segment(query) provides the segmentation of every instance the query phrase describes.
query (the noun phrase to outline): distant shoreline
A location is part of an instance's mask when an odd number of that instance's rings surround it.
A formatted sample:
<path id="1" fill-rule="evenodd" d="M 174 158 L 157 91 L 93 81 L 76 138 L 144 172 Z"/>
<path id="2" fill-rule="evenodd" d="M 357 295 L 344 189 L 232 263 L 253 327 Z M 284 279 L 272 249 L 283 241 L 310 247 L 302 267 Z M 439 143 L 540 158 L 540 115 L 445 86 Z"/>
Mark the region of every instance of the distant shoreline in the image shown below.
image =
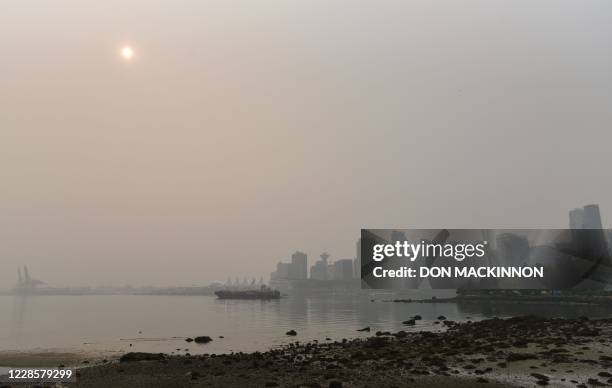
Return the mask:
<path id="1" fill-rule="evenodd" d="M 81 288 L 48 288 L 24 290 L 0 290 L 0 296 L 79 296 L 102 295 L 151 295 L 160 296 L 164 295 L 173 296 L 214 296 L 214 292 L 220 288 L 213 288 L 206 286 L 201 287 L 151 287 L 127 289 L 103 289 L 83 287 Z"/>

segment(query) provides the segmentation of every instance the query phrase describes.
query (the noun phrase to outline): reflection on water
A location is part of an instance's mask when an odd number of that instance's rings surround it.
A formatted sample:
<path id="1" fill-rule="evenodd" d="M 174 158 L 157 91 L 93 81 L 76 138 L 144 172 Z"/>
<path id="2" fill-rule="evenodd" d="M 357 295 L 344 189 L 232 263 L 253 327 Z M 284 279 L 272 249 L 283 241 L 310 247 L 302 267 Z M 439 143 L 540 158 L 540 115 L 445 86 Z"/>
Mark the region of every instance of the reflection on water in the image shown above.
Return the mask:
<path id="1" fill-rule="evenodd" d="M 567 304 L 539 303 L 526 304 L 514 303 L 496 303 L 478 304 L 469 303 L 458 305 L 460 313 L 465 316 L 472 314 L 484 317 L 507 317 L 524 315 L 529 314 L 547 317 L 554 317 L 575 318 L 585 316 L 592 318 L 603 318 L 612 317 L 612 308 L 604 306 L 571 305 Z"/>
<path id="2" fill-rule="evenodd" d="M 554 317 L 575 317 L 583 315 L 594 317 L 612 317 L 612 309 L 602 307 L 519 304 L 453 304 L 387 303 L 380 300 L 395 298 L 383 293 L 362 294 L 339 297 L 288 298 L 274 301 L 255 301 L 221 300 L 207 296 L 134 296 L 130 295 L 68 296 L 0 296 L 0 303 L 0 334 L 0 350 L 54 349 L 96 351 L 131 351 L 211 353 L 263 350 L 293 341 L 323 340 L 327 337 L 335 340 L 370 335 L 355 330 L 369 325 L 373 331 L 424 330 L 438 330 L 440 325 L 433 324 L 437 317 L 441 315 L 456 321 L 475 320 L 493 316 L 504 317 L 528 314 L 535 314 Z M 450 296 L 448 291 L 416 291 L 401 296 L 416 299 Z M 206 345 L 187 344 L 184 340 L 186 336 L 210 335 L 214 341 Z M 405 327 L 401 322 L 416 314 L 424 318 L 413 327 Z M 298 337 L 288 337 L 283 333 L 294 328 L 298 333 Z"/>

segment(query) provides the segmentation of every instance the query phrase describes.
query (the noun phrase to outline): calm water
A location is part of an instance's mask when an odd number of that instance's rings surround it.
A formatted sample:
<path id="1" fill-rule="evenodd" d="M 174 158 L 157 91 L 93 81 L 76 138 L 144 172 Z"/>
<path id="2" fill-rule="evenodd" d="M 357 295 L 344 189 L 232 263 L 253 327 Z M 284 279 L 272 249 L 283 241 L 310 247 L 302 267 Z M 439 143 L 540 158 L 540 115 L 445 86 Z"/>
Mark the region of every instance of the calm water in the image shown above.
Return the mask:
<path id="1" fill-rule="evenodd" d="M 329 337 L 335 340 L 369 335 L 355 330 L 369 325 L 373 330 L 435 330 L 440 326 L 433 324 L 437 316 L 444 315 L 449 319 L 461 321 L 469 319 L 475 320 L 493 316 L 503 317 L 530 313 L 558 317 L 570 317 L 584 315 L 592 317 L 612 316 L 612 309 L 534 305 L 507 305 L 480 307 L 451 304 L 420 304 L 386 303 L 379 301 L 393 297 L 380 294 L 328 298 L 289 298 L 276 301 L 223 301 L 211 296 L 19 296 L 0 296 L 0 350 L 71 350 L 100 352 L 111 351 L 127 351 L 176 352 L 176 348 L 193 353 L 213 353 L 262 350 L 296 340 L 304 341 Z M 215 340 L 207 345 L 187 344 L 183 337 L 209 335 Z M 424 318 L 414 327 L 405 327 L 401 322 L 417 313 Z M 283 333 L 294 328 L 298 333 L 298 337 L 288 337 Z M 420 293 L 411 296 L 419 298 L 432 295 Z"/>

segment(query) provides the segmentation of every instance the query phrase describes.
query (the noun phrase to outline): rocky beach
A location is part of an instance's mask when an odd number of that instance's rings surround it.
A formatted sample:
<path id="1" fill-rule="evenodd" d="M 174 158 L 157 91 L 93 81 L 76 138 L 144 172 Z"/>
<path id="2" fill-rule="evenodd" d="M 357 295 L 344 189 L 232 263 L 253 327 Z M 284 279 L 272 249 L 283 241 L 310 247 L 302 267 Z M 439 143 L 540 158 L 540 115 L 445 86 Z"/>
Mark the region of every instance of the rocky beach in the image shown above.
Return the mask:
<path id="1" fill-rule="evenodd" d="M 238 386 L 275 387 L 430 387 L 446 385 L 456 387 L 530 387 L 541 386 L 581 388 L 612 385 L 612 319 L 554 319 L 529 316 L 504 319 L 489 319 L 477 322 L 455 323 L 441 316 L 438 323 L 447 329 L 437 332 L 375 332 L 370 338 L 338 341 L 325 340 L 301 343 L 297 332 L 295 343 L 265 352 L 220 354 L 183 355 L 179 356 L 148 353 L 129 353 L 117 358 L 90 366 L 81 364 L 75 387 L 232 387 Z M 404 321 L 408 328 L 420 317 Z"/>

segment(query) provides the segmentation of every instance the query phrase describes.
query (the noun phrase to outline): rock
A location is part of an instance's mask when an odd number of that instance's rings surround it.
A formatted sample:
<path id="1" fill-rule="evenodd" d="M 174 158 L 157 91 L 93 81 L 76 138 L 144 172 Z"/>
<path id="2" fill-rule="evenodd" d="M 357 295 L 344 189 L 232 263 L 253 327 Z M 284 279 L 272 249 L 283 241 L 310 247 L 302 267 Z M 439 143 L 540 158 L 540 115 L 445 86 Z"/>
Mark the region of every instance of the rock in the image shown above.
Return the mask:
<path id="1" fill-rule="evenodd" d="M 547 381 L 551 379 L 547 376 L 539 373 L 531 373 L 531 376 L 534 377 L 539 380 L 545 380 Z"/>
<path id="2" fill-rule="evenodd" d="M 361 329 L 359 329 L 356 331 L 363 332 L 370 332 L 370 330 L 371 330 L 369 326 Z"/>
<path id="3" fill-rule="evenodd" d="M 265 387 L 277 387 L 280 385 L 276 382 L 274 381 L 270 381 L 265 383 Z"/>
<path id="4" fill-rule="evenodd" d="M 587 381 L 588 384 L 592 386 L 605 386 L 605 384 L 594 378 L 589 378 Z"/>
<path id="5" fill-rule="evenodd" d="M 416 324 L 415 319 L 411 319 L 401 322 L 405 325 L 414 325 Z"/>
<path id="6" fill-rule="evenodd" d="M 155 361 L 162 360 L 166 357 L 161 353 L 153 353 L 135 352 L 131 352 L 123 355 L 119 360 L 121 362 L 126 362 L 149 361 Z"/>
<path id="7" fill-rule="evenodd" d="M 342 388 L 343 386 L 342 382 L 336 380 L 329 382 L 329 388 Z"/>
<path id="8" fill-rule="evenodd" d="M 416 315 L 412 318 L 415 320 L 420 320 L 423 318 L 419 315 Z"/>
<path id="9" fill-rule="evenodd" d="M 196 380 L 197 379 L 201 376 L 199 372 L 195 371 L 191 371 L 189 374 L 192 380 Z"/>
<path id="10" fill-rule="evenodd" d="M 527 353 L 509 353 L 507 356 L 506 361 L 509 362 L 520 361 L 537 359 L 538 358 L 535 354 Z"/>
<path id="11" fill-rule="evenodd" d="M 385 337 L 373 337 L 368 339 L 365 343 L 365 347 L 370 348 L 381 348 L 387 345 L 388 343 Z"/>
<path id="12" fill-rule="evenodd" d="M 592 337 L 597 336 L 601 333 L 600 332 L 598 329 L 582 328 L 584 329 L 579 329 L 575 334 L 578 336 Z"/>
<path id="13" fill-rule="evenodd" d="M 197 336 L 199 337 L 195 337 L 194 340 L 195 343 L 208 343 L 212 341 L 212 338 L 208 336 Z"/>
<path id="14" fill-rule="evenodd" d="M 437 320 L 441 321 L 445 321 L 447 318 L 445 316 L 441 315 L 437 317 Z"/>
<path id="15" fill-rule="evenodd" d="M 296 336 L 297 334 L 297 332 L 296 331 L 292 329 L 292 330 L 287 331 L 286 334 L 286 335 L 291 336 Z"/>
<path id="16" fill-rule="evenodd" d="M 512 343 L 512 346 L 519 348 L 527 348 L 529 343 L 527 340 L 523 339 L 518 339 Z"/>
<path id="17" fill-rule="evenodd" d="M 186 338 L 185 341 L 188 342 L 192 342 L 195 340 L 192 338 Z"/>

